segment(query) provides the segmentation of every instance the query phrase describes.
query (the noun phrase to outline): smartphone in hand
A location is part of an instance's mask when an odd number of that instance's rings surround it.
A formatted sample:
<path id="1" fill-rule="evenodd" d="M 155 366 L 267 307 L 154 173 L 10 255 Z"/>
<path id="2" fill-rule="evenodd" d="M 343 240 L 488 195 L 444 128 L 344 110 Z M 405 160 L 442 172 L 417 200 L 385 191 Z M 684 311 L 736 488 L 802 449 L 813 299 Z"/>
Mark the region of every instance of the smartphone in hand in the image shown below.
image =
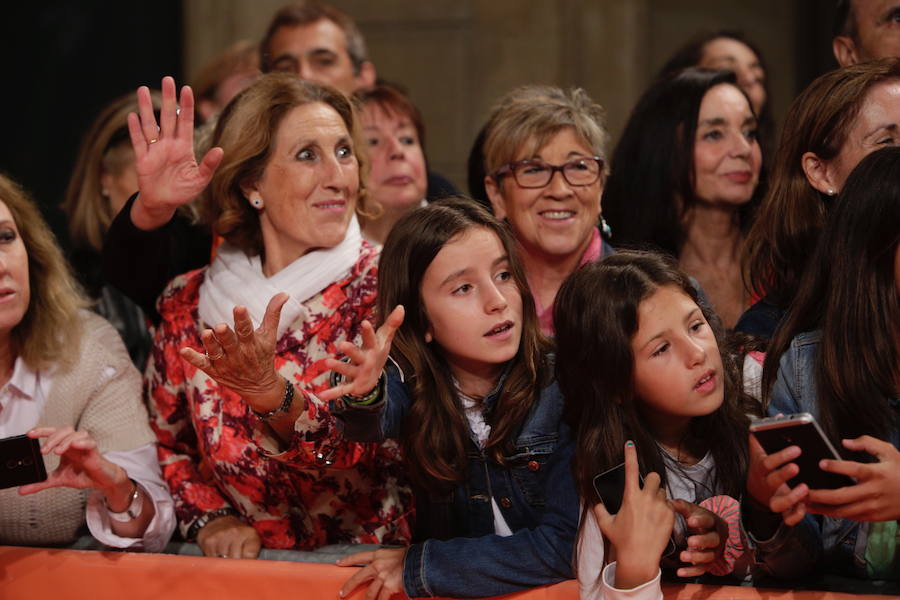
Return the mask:
<path id="1" fill-rule="evenodd" d="M 25 435 L 21 435 L 0 439 L 0 489 L 4 489 L 47 480 L 47 474 L 41 453 L 39 440 Z"/>
<path id="2" fill-rule="evenodd" d="M 794 462 L 799 468 L 799 473 L 787 483 L 792 488 L 804 482 L 811 489 L 833 489 L 854 485 L 855 481 L 850 477 L 821 470 L 818 463 L 823 459 L 842 460 L 841 456 L 825 435 L 813 416 L 808 412 L 788 415 L 752 420 L 749 429 L 767 454 L 772 454 L 793 445 L 800 447 L 802 453 Z"/>

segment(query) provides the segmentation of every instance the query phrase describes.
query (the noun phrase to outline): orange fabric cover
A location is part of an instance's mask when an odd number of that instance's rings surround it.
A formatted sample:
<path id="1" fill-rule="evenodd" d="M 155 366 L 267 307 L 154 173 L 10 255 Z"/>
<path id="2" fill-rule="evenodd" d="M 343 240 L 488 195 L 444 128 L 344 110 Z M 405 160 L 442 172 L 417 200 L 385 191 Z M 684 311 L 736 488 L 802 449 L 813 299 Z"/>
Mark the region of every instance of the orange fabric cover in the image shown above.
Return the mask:
<path id="1" fill-rule="evenodd" d="M 122 553 L 0 546 L 0 599 L 57 600 L 234 600 L 337 599 L 339 589 L 354 570 L 326 564 L 225 559 L 157 554 Z M 849 600 L 858 596 L 825 592 L 772 590 L 744 587 L 665 584 L 664 591 L 666 599 L 722 600 L 727 599 L 782 600 Z M 578 600 L 578 590 L 574 580 L 505 597 L 517 600 Z M 350 600 L 362 600 L 365 595 L 363 588 L 350 596 Z M 865 600 L 887 599 L 887 596 L 866 595 Z"/>

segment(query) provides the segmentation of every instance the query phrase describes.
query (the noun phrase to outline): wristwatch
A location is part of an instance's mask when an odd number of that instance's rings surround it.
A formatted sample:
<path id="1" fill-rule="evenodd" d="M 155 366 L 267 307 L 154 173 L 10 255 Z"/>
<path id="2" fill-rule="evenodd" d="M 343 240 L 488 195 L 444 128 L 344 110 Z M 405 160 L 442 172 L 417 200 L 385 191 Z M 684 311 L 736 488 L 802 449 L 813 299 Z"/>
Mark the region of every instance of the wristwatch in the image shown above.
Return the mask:
<path id="1" fill-rule="evenodd" d="M 186 536 L 189 541 L 196 540 L 197 535 L 202 528 L 206 526 L 210 522 L 220 517 L 229 516 L 240 517 L 239 513 L 234 509 L 229 507 L 223 507 L 205 513 L 194 521 L 189 528 Z"/>
<path id="2" fill-rule="evenodd" d="M 119 512 L 111 511 L 104 495 L 104 503 L 106 506 L 108 514 L 112 520 L 119 522 L 129 522 L 137 518 L 141 515 L 143 508 L 143 502 L 138 485 L 135 481 L 130 479 L 133 485 L 130 502 L 125 511 Z"/>

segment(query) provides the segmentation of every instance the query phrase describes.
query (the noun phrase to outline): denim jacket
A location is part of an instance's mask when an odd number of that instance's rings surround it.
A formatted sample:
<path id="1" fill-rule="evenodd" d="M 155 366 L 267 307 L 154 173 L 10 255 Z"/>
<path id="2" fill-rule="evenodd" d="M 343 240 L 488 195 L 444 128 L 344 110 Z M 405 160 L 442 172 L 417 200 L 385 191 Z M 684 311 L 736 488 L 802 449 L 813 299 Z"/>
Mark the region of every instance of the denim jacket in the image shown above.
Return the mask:
<path id="1" fill-rule="evenodd" d="M 813 565 L 850 575 L 865 576 L 866 572 L 865 554 L 867 542 L 868 524 L 846 519 L 826 517 L 821 515 L 808 515 L 803 521 L 792 529 L 782 525 L 772 544 L 760 544 L 760 550 L 773 550 L 777 546 L 794 546 L 798 544 L 811 554 L 808 558 Z M 817 362 L 821 331 L 799 334 L 793 340 L 788 350 L 780 359 L 778 376 L 772 392 L 769 408 L 770 415 L 808 412 L 819 419 L 816 378 Z M 895 420 L 887 441 L 900 448 L 900 414 L 895 411 Z M 896 398 L 889 401 L 896 410 L 899 402 Z"/>
<path id="2" fill-rule="evenodd" d="M 473 440 L 468 451 L 468 479 L 445 498 L 417 496 L 417 507 L 444 503 L 454 530 L 450 539 L 428 539 L 408 547 L 403 570 L 404 587 L 408 596 L 484 597 L 504 594 L 572 578 L 572 556 L 579 515 L 579 501 L 571 467 L 574 445 L 570 429 L 563 421 L 563 397 L 554 381 L 543 389 L 518 434 L 515 453 L 506 458 L 505 467 L 488 458 Z M 386 369 L 386 398 L 372 406 L 355 406 L 340 400 L 334 402 L 333 413 L 343 425 L 345 437 L 356 442 L 398 437 L 412 401 L 401 372 L 392 364 Z M 491 500 L 493 496 L 513 534 L 507 537 L 495 535 Z M 484 399 L 486 411 L 491 410 L 499 391 L 499 386 Z"/>

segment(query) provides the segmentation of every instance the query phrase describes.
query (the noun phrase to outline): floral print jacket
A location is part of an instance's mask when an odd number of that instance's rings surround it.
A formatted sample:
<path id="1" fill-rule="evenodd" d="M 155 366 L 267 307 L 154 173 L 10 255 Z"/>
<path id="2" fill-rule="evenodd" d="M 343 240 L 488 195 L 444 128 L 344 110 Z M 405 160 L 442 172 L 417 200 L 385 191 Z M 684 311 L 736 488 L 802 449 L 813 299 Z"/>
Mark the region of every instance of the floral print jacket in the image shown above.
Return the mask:
<path id="1" fill-rule="evenodd" d="M 310 314 L 290 326 L 276 343 L 276 370 L 296 386 L 295 402 L 304 402 L 304 411 L 296 423 L 293 438 L 286 444 L 252 413 L 239 396 L 181 358 L 179 348 L 190 347 L 202 352 L 198 311 L 199 290 L 207 269 L 192 271 L 173 279 L 157 303 L 161 318 L 146 376 L 152 427 L 158 437 L 159 457 L 165 479 L 172 494 L 183 535 L 194 521 L 209 511 L 231 506 L 258 531 L 264 547 L 305 550 L 336 543 L 370 543 L 407 544 L 411 537 L 412 498 L 396 442 L 358 443 L 343 440 L 326 405 L 313 395 L 329 386 L 329 372 L 323 361 L 336 353 L 335 345 L 342 340 L 359 341 L 361 322 L 372 317 L 376 291 L 378 250 L 363 241 L 359 259 L 349 273 L 304 303 Z"/>

